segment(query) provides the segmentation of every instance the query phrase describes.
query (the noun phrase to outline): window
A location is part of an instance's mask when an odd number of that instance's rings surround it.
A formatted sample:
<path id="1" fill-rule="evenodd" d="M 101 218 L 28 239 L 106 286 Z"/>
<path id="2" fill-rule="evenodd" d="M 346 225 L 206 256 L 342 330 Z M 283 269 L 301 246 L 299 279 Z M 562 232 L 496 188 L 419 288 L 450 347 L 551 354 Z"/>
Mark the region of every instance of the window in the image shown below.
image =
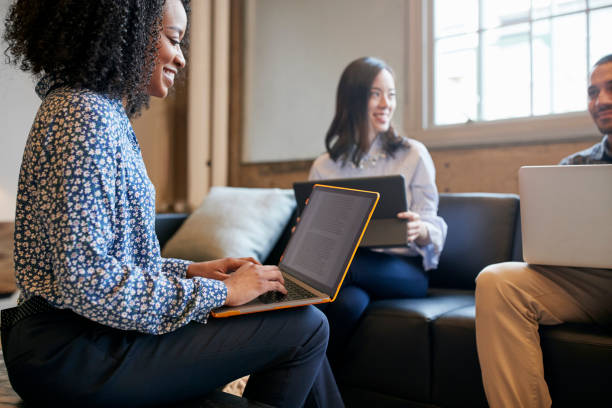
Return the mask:
<path id="1" fill-rule="evenodd" d="M 407 63 L 408 77 L 425 85 L 421 87 L 411 81 L 410 103 L 421 102 L 423 109 L 413 109 L 408 112 L 408 123 L 413 123 L 412 132 L 430 145 L 493 144 L 504 142 L 574 139 L 598 135 L 585 111 L 587 104 L 586 90 L 590 68 L 596 60 L 612 51 L 608 41 L 612 36 L 612 0 L 424 0 L 413 2 L 408 16 L 409 22 L 416 23 L 420 15 L 423 24 L 409 29 L 410 47 L 417 47 L 408 54 L 415 61 L 422 60 L 423 71 L 420 76 L 409 72 L 416 64 Z"/>

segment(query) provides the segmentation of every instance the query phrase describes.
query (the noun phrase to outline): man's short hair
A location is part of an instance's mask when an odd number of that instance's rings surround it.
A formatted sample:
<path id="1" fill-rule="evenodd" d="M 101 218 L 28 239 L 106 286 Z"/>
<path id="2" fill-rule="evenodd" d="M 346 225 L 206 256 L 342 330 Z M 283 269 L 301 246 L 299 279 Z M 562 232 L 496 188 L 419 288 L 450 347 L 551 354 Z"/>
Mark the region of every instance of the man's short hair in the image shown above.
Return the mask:
<path id="1" fill-rule="evenodd" d="M 600 65 L 605 63 L 612 62 L 612 54 L 609 54 L 599 59 L 594 65 L 594 67 L 596 67 Z"/>

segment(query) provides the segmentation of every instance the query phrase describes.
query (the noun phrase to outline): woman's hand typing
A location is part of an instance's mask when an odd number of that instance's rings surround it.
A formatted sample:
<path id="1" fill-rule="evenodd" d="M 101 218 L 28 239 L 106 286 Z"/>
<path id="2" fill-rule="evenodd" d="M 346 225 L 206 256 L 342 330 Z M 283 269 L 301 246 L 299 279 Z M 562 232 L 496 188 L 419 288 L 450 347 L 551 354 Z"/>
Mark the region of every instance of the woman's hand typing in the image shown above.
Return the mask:
<path id="1" fill-rule="evenodd" d="M 187 271 L 187 277 L 190 278 L 197 276 L 205 278 L 219 280 L 223 281 L 228 278 L 230 273 L 238 269 L 245 264 L 259 264 L 258 261 L 251 257 L 247 257 L 245 258 L 226 258 L 204 262 L 196 262 L 189 265 Z"/>
<path id="2" fill-rule="evenodd" d="M 286 295 L 287 291 L 284 286 L 284 280 L 280 270 L 277 266 L 256 264 L 254 263 L 246 263 L 228 277 L 224 282 L 227 288 L 226 306 L 236 306 L 241 305 L 250 301 L 262 294 L 269 291 L 278 291 Z"/>
<path id="3" fill-rule="evenodd" d="M 205 262 L 200 262 L 189 264 L 187 271 L 187 277 L 190 278 L 197 276 L 205 278 L 224 281 L 227 288 L 227 292 L 226 305 L 233 306 L 241 305 L 250 301 L 262 294 L 269 291 L 276 291 L 286 294 L 287 292 L 284 286 L 284 280 L 280 271 L 277 266 L 263 265 L 253 258 L 249 257 L 247 258 L 226 258 Z"/>

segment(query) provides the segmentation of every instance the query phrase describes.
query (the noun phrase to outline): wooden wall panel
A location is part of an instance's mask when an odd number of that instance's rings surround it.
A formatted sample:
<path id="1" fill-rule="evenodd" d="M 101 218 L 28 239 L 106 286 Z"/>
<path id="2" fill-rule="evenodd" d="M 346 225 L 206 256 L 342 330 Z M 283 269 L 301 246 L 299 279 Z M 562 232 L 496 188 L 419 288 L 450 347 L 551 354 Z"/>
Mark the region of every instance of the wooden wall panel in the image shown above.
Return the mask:
<path id="1" fill-rule="evenodd" d="M 469 149 L 448 149 L 431 151 L 437 173 L 437 184 L 440 192 L 493 192 L 518 193 L 518 169 L 524 165 L 542 165 L 557 164 L 563 157 L 593 145 L 595 141 L 584 142 L 495 147 Z M 240 164 L 235 186 L 256 187 L 268 187 L 291 188 L 293 182 L 306 179 L 312 161 L 294 161 L 290 162 L 251 164 Z"/>
<path id="2" fill-rule="evenodd" d="M 13 254 L 13 246 L 14 224 L 13 222 L 0 222 L 0 294 L 6 294 L 11 293 L 17 289 L 14 269 Z"/>
<path id="3" fill-rule="evenodd" d="M 229 83 L 230 87 L 229 100 L 229 129 L 228 142 L 229 146 L 228 159 L 228 185 L 233 186 L 242 185 L 243 183 L 239 176 L 242 172 L 241 161 L 243 122 L 243 111 L 242 96 L 244 85 L 243 71 L 244 61 L 244 29 L 245 9 L 243 0 L 232 0 L 230 4 L 230 62 Z"/>
<path id="4" fill-rule="evenodd" d="M 435 150 L 431 152 L 437 172 L 437 184 L 440 192 L 495 192 L 518 193 L 518 169 L 524 165 L 542 165 L 557 164 L 563 157 L 592 145 L 596 141 L 588 142 L 510 146 L 474 149 L 455 149 Z"/>
<path id="5" fill-rule="evenodd" d="M 149 109 L 143 112 L 143 115 L 133 120 L 133 127 L 140 145 L 149 176 L 156 188 L 156 205 L 158 210 L 163 211 L 167 210 L 171 205 L 173 192 L 172 191 L 170 179 L 171 175 L 169 170 L 172 166 L 170 150 L 171 145 L 170 141 L 172 130 L 172 116 L 173 107 L 172 100 L 160 100 L 156 98 L 151 98 Z"/>
<path id="6" fill-rule="evenodd" d="M 141 116 L 133 120 L 132 124 L 141 148 L 144 161 L 150 178 L 156 188 L 156 208 L 158 212 L 170 212 L 184 207 L 186 192 L 186 168 L 185 164 L 186 148 L 186 114 L 187 94 L 185 81 L 178 81 L 176 87 L 166 99 L 151 98 L 149 110 L 143 111 Z"/>

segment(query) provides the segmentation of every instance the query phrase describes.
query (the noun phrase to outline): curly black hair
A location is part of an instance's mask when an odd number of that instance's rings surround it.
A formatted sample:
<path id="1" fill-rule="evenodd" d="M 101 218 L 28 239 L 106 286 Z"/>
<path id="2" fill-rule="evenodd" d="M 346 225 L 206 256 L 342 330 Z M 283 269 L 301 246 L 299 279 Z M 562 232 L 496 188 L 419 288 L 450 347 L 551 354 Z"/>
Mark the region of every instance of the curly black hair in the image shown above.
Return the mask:
<path id="1" fill-rule="evenodd" d="M 165 0 L 98 0 L 94 1 L 72 0 L 17 0 L 10 7 L 5 23 L 4 40 L 9 44 L 4 53 L 9 62 L 38 77 L 48 74 L 59 77 L 69 86 L 81 87 L 126 101 L 126 112 L 130 118 L 139 115 L 143 107 L 148 107 L 149 99 L 146 89 L 154 70 Z M 181 0 L 189 16 L 191 0 Z M 186 55 L 188 31 L 181 45 Z"/>

